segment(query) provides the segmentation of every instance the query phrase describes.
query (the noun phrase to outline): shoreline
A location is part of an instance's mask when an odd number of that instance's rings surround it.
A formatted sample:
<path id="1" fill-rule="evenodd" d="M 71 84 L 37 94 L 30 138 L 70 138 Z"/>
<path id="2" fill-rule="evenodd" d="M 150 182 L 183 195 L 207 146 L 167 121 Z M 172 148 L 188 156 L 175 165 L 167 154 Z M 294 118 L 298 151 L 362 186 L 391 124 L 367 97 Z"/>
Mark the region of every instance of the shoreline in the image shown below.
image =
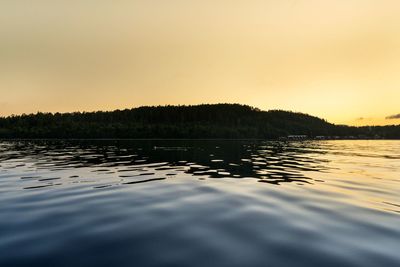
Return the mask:
<path id="1" fill-rule="evenodd" d="M 297 141 L 295 142 L 305 141 L 303 142 L 310 141 L 363 141 L 361 140 L 370 141 L 396 141 L 400 139 L 390 138 L 336 138 L 318 139 L 314 138 L 302 139 L 289 139 L 283 140 L 277 139 L 273 139 L 247 138 L 241 138 L 237 139 L 229 138 L 0 138 L 0 142 L 3 141 L 65 141 L 127 141 L 271 141 L 290 142 Z"/>

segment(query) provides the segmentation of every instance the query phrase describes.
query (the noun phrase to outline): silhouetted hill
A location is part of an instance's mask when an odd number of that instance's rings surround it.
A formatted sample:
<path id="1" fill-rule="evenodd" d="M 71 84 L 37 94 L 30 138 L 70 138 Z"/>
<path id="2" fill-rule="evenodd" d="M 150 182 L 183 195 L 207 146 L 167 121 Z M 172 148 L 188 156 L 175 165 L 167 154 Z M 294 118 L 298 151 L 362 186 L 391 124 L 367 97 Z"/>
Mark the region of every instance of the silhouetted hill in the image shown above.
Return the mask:
<path id="1" fill-rule="evenodd" d="M 274 139 L 291 135 L 306 135 L 310 137 L 321 136 L 337 136 L 374 137 L 378 135 L 383 138 L 400 138 L 400 126 L 368 127 L 354 127 L 333 125 L 324 120 L 310 115 L 279 110 L 263 111 L 249 106 L 236 104 L 217 104 L 213 105 L 143 107 L 107 112 L 100 111 L 96 112 L 56 113 L 41 113 L 0 118 L 0 138 L 229 138 L 251 138 Z"/>

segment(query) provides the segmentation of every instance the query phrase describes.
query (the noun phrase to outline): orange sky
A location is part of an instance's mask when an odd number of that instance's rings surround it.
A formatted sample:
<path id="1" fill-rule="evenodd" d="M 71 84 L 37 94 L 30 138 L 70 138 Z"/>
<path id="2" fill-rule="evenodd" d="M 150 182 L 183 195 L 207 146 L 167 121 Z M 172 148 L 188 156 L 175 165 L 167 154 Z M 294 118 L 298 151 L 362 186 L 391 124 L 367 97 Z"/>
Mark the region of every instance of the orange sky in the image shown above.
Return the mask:
<path id="1" fill-rule="evenodd" d="M 325 118 L 334 123 L 359 125 L 380 124 L 400 124 L 400 119 L 384 119 L 400 112 L 400 1 L 396 0 L 207 0 L 198 1 L 178 0 L 86 0 L 82 1 L 60 0 L 5 0 L 0 2 L 0 115 L 4 115 L 47 111 L 107 110 L 145 105 L 214 103 L 225 102 L 248 104 L 263 109 L 283 109 L 303 112 Z"/>

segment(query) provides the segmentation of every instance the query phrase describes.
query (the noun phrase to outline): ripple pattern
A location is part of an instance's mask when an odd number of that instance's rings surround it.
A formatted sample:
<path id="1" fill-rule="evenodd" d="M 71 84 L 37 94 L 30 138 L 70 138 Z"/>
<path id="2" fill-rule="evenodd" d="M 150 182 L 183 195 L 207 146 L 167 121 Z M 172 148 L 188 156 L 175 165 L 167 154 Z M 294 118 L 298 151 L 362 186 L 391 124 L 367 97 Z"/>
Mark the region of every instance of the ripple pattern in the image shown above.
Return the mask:
<path id="1" fill-rule="evenodd" d="M 400 176 L 400 141 L 321 141 L 299 142 L 245 141 L 178 141 L 156 140 L 43 141 L 0 141 L 0 266 L 270 266 L 400 266 Z"/>

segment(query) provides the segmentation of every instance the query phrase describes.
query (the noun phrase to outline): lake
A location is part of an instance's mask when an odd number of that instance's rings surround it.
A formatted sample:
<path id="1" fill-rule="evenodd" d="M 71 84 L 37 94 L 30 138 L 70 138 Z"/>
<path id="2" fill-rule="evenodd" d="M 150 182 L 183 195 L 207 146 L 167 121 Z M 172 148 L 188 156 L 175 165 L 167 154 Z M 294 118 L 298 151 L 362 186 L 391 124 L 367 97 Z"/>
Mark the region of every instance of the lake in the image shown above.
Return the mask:
<path id="1" fill-rule="evenodd" d="M 400 141 L 306 141 L 302 142 L 238 141 L 99 140 L 95 141 L 0 141 L 0 266 L 260 266 L 400 266 Z"/>

